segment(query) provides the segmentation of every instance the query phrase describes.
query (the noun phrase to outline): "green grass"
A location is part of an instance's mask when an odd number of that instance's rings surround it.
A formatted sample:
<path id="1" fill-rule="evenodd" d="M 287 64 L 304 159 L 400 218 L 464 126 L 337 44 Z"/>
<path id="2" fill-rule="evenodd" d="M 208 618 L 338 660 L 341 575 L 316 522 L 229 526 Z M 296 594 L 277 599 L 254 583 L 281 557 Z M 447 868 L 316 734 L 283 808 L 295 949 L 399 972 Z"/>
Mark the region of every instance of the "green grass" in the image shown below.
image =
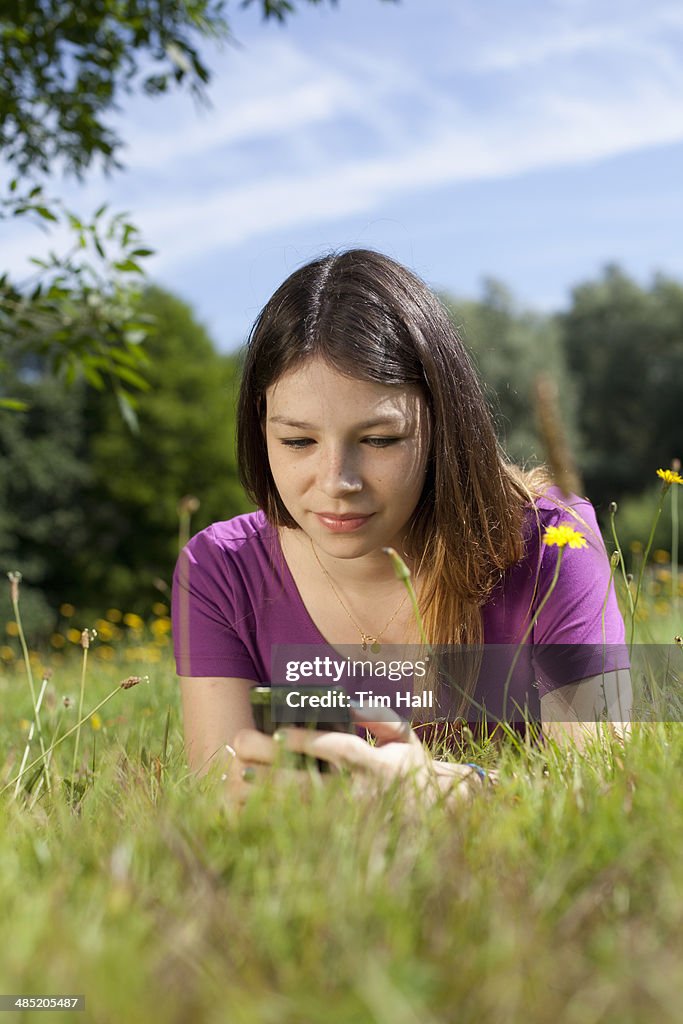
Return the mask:
<path id="1" fill-rule="evenodd" d="M 583 756 L 528 749 L 471 750 L 469 759 L 494 760 L 502 778 L 498 787 L 455 809 L 439 806 L 411 813 L 397 789 L 360 798 L 343 777 L 331 777 L 303 798 L 295 790 L 258 785 L 241 816 L 224 809 L 218 769 L 197 783 L 185 767 L 177 690 L 170 658 L 139 670 L 150 672 L 150 684 L 119 692 L 101 711 L 102 728 L 86 727 L 80 739 L 80 799 L 70 808 L 63 786 L 28 810 L 5 795 L 0 803 L 0 912 L 6 938 L 0 965 L 0 992 L 86 994 L 86 1021 L 224 1022 L 429 1024 L 433 1022 L 623 1022 L 678 1021 L 683 957 L 683 797 L 677 780 L 683 767 L 683 727 L 678 723 L 641 725 L 628 745 L 596 747 Z M 14 777 L 23 752 L 30 699 L 19 666 L 0 677 L 2 779 Z M 85 707 L 90 708 L 135 666 L 129 655 L 122 666 L 93 663 L 89 669 Z M 80 663 L 67 658 L 50 685 L 57 699 L 43 717 L 50 737 L 64 690 L 76 693 Z M 57 770 L 70 776 L 73 736 L 55 751 Z M 50 1020 L 78 1019 L 56 1010 Z M 163 757 L 167 709 L 171 725 Z"/>
<path id="2" fill-rule="evenodd" d="M 100 635 L 89 654 L 84 707 L 89 712 L 129 674 L 148 675 L 149 682 L 116 693 L 80 731 L 76 777 L 72 777 L 74 734 L 53 752 L 53 792 L 38 791 L 30 772 L 16 801 L 13 786 L 0 798 L 0 919 L 4 924 L 0 993 L 86 995 L 85 1015 L 53 1010 L 50 1020 L 179 1024 L 437 1024 L 646 1024 L 679 1020 L 683 962 L 683 797 L 678 779 L 683 766 L 683 725 L 677 721 L 639 724 L 624 749 L 617 742 L 596 744 L 583 754 L 521 745 L 469 745 L 461 758 L 499 769 L 500 784 L 457 806 L 410 809 L 399 786 L 361 796 L 345 776 L 312 776 L 308 792 L 259 782 L 240 815 L 226 808 L 219 766 L 197 781 L 185 765 L 178 689 L 169 650 L 167 608 L 160 604 L 149 623 L 113 610 L 95 624 Z M 76 722 L 82 674 L 74 609 L 65 604 L 63 633 L 52 635 L 52 655 L 31 657 L 37 694 L 44 659 L 54 667 L 40 714 L 45 745 Z M 683 649 L 671 643 L 683 628 L 667 595 L 671 584 L 661 568 L 645 579 L 638 611 L 637 642 L 669 644 L 672 659 L 665 697 L 662 678 L 640 680 L 669 718 L 683 718 L 683 699 L 679 696 Z M 33 706 L 16 634 L 10 625 L 1 658 L 0 789 L 19 772 Z M 622 580 L 616 578 L 623 611 L 627 600 Z M 34 737 L 29 761 L 40 752 Z M 7 1019 L 34 1019 L 29 1011 Z"/>

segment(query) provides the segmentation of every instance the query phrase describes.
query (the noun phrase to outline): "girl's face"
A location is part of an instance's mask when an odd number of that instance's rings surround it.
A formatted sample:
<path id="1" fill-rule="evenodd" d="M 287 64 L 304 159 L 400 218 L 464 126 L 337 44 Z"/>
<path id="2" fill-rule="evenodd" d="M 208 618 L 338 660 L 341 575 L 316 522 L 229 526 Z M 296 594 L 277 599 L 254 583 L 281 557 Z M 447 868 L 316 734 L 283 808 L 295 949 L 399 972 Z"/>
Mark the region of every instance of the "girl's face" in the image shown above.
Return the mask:
<path id="1" fill-rule="evenodd" d="M 383 546 L 393 545 L 399 551 L 423 488 L 429 451 L 428 409 L 417 388 L 396 388 L 344 377 L 319 358 L 313 358 L 283 376 L 266 391 L 266 441 L 271 472 L 282 501 L 300 528 L 328 553 L 341 557 L 358 557 Z"/>

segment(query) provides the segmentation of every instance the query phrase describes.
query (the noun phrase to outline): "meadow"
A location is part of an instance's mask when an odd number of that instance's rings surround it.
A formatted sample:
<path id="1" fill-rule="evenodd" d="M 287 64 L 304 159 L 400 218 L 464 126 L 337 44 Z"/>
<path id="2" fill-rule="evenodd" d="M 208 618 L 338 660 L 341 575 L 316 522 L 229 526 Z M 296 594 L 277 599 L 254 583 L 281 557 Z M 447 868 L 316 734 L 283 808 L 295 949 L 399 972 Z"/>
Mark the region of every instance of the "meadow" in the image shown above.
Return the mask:
<path id="1" fill-rule="evenodd" d="M 225 805 L 219 767 L 197 781 L 185 764 L 178 688 L 171 656 L 169 608 L 158 602 L 147 619 L 110 607 L 94 623 L 82 623 L 75 608 L 62 604 L 58 627 L 44 650 L 26 651 L 35 690 L 32 698 L 17 621 L 7 623 L 0 648 L 2 716 L 0 724 L 0 909 L 5 938 L 0 967 L 0 994 L 85 994 L 86 1012 L 54 1010 L 52 1020 L 206 1022 L 285 1024 L 432 1024 L 436 1022 L 602 1024 L 680 1020 L 679 1000 L 683 978 L 683 797 L 676 778 L 683 765 L 683 728 L 680 721 L 641 722 L 625 745 L 603 737 L 582 753 L 526 744 L 468 742 L 463 758 L 499 770 L 497 786 L 482 786 L 456 805 L 414 806 L 397 785 L 360 793 L 346 776 L 310 774 L 308 788 L 258 786 L 239 815 Z M 635 597 L 635 642 L 671 645 L 673 679 L 683 666 L 679 609 L 683 589 L 669 552 L 648 550 L 629 552 L 635 580 L 617 579 L 627 627 Z M 48 776 L 37 765 L 17 782 L 39 695 L 42 743 L 46 749 L 82 719 L 84 723 L 50 751 Z M 33 734 L 24 767 L 40 754 L 39 736 Z M 30 1010 L 18 1010 L 7 1019 L 34 1019 Z"/>

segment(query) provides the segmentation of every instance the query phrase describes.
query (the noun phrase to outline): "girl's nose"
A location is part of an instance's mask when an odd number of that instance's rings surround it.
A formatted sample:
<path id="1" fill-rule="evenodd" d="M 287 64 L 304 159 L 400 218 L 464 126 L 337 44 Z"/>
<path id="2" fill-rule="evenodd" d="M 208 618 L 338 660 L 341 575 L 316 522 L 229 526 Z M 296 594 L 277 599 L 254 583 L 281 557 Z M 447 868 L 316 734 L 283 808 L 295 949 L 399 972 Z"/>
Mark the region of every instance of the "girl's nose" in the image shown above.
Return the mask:
<path id="1" fill-rule="evenodd" d="M 332 453 L 327 457 L 322 457 L 320 476 L 321 489 L 330 496 L 337 494 L 353 492 L 361 490 L 363 485 L 361 477 L 357 467 L 353 464 L 353 460 L 347 456 Z"/>

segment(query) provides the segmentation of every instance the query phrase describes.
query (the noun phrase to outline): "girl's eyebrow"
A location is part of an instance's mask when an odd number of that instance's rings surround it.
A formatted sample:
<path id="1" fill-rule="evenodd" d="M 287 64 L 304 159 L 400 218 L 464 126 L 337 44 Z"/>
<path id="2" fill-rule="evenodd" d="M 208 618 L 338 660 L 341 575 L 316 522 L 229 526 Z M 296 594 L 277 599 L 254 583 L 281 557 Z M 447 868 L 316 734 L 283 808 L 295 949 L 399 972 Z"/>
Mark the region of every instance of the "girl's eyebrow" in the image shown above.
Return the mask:
<path id="1" fill-rule="evenodd" d="M 403 420 L 398 417 L 384 417 L 372 419 L 356 425 L 356 429 L 368 429 L 376 426 L 387 425 L 396 427 L 403 426 Z M 281 416 L 272 416 L 268 418 L 268 422 L 287 426 L 305 430 L 314 430 L 318 429 L 315 425 L 291 419 Z"/>

